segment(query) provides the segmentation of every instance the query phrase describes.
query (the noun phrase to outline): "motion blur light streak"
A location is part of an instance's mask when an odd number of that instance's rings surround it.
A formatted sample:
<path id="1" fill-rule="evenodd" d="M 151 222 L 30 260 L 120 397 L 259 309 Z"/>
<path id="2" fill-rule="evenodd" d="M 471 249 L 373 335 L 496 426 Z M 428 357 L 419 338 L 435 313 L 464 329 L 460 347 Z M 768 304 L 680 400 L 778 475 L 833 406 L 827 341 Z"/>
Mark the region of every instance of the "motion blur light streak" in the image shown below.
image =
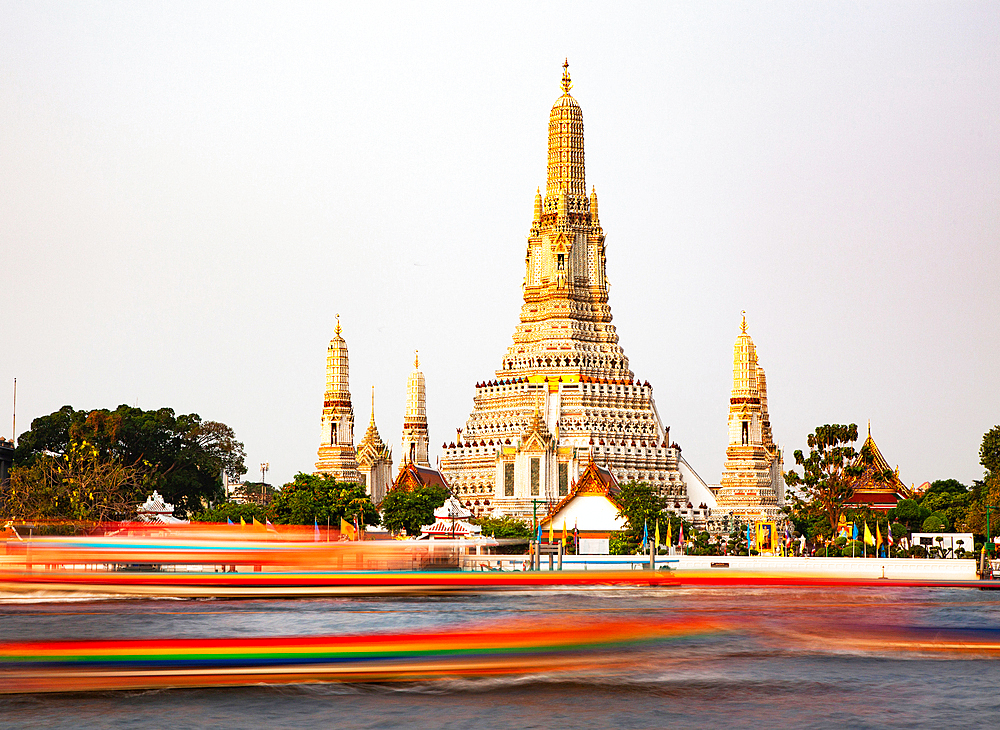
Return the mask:
<path id="1" fill-rule="evenodd" d="M 657 622 L 580 621 L 568 627 L 542 623 L 514 622 L 500 630 L 484 628 L 422 633 L 238 639 L 140 640 L 19 642 L 0 644 L 0 693 L 209 686 L 278 683 L 422 680 L 447 677 L 477 677 L 559 671 L 590 671 L 604 667 L 620 666 L 629 660 L 628 649 L 648 649 L 672 638 L 711 632 L 717 628 L 706 620 L 682 621 L 676 619 Z"/>

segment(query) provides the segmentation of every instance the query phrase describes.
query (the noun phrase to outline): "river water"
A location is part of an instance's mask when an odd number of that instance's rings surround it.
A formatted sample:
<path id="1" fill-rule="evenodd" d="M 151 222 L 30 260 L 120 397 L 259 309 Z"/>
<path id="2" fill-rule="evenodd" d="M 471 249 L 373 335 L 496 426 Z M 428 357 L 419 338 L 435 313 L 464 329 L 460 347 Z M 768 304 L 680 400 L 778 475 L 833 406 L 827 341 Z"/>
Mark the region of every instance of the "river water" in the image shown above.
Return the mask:
<path id="1" fill-rule="evenodd" d="M 1000 639 L 1000 593 L 970 589 L 775 587 L 558 590 L 432 597 L 283 600 L 42 600 L 0 595 L 0 641 L 43 639 L 263 636 L 383 632 L 529 620 L 548 624 L 600 617 L 623 621 L 660 616 L 712 620 L 718 630 L 623 655 L 616 668 L 479 680 L 444 680 L 411 684 L 361 685 L 342 684 L 0 696 L 0 728 L 388 728 L 620 728 L 685 727 L 1000 728 L 1000 655 L 982 648 Z"/>

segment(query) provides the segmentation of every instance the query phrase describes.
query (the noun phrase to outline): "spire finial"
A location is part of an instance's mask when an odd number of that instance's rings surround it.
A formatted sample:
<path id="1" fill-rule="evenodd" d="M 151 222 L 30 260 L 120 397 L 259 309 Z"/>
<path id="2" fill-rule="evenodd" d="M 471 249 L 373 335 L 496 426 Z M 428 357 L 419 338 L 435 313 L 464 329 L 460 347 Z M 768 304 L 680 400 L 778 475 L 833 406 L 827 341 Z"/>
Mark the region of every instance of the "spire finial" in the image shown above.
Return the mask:
<path id="1" fill-rule="evenodd" d="M 370 422 L 373 427 L 375 423 L 374 416 L 375 392 L 375 387 L 376 386 L 372 385 L 372 391 L 371 400 L 372 404 L 371 413 L 371 418 Z"/>
<path id="2" fill-rule="evenodd" d="M 336 317 L 337 322 L 335 328 L 335 333 L 338 337 L 341 333 L 341 327 L 340 323 L 339 314 L 337 312 Z"/>
<path id="3" fill-rule="evenodd" d="M 870 439 L 871 435 L 871 430 L 870 426 L 871 424 L 870 419 L 868 419 L 868 436 Z"/>
<path id="4" fill-rule="evenodd" d="M 419 351 L 415 349 L 415 357 L 414 368 L 415 370 L 419 369 Z"/>
<path id="5" fill-rule="evenodd" d="M 569 65 L 567 56 L 563 65 L 564 70 L 561 83 L 564 94 L 568 94 L 572 86 L 571 78 L 568 69 Z"/>
<path id="6" fill-rule="evenodd" d="M 746 335 L 747 331 L 746 314 L 745 310 L 742 310 L 742 316 L 741 333 Z"/>

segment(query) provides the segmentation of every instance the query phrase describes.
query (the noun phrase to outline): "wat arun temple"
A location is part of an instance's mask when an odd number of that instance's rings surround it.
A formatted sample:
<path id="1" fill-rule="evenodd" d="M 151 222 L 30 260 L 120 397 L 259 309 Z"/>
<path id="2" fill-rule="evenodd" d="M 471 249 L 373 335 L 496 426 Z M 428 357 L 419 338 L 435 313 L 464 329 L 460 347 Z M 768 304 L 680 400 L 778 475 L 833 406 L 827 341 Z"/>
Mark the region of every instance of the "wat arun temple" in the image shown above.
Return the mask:
<path id="1" fill-rule="evenodd" d="M 572 94 L 568 63 L 563 66 L 562 92 L 549 113 L 547 177 L 544 193 L 536 191 L 526 250 L 522 308 L 512 341 L 491 378 L 476 384 L 472 413 L 454 441 L 444 443 L 437 471 L 430 469 L 423 378 L 417 361 L 409 386 L 398 481 L 406 473 L 411 480 L 434 473 L 473 515 L 512 516 L 528 520 L 566 498 L 592 463 L 605 470 L 620 484 L 630 481 L 649 483 L 680 515 L 704 525 L 719 506 L 715 493 L 686 462 L 658 411 L 650 382 L 637 378 L 618 339 L 609 303 L 604 230 L 601 226 L 596 190 L 586 186 L 583 114 Z M 733 398 L 741 398 L 740 409 L 732 410 L 723 502 L 727 513 L 765 517 L 775 514 L 783 496 L 779 452 L 771 441 L 765 394 L 760 412 L 760 393 L 765 386 L 744 324 L 735 349 Z M 365 454 L 362 465 L 352 455 L 353 415 L 347 378 L 347 348 L 338 328 L 328 352 L 328 373 L 317 472 L 367 483 L 374 500 L 393 487 L 373 469 L 376 462 L 384 475 L 391 458 L 372 421 L 357 455 Z M 749 358 L 753 358 L 753 384 L 747 385 Z M 733 424 L 745 416 L 748 424 L 745 443 L 743 426 Z"/>

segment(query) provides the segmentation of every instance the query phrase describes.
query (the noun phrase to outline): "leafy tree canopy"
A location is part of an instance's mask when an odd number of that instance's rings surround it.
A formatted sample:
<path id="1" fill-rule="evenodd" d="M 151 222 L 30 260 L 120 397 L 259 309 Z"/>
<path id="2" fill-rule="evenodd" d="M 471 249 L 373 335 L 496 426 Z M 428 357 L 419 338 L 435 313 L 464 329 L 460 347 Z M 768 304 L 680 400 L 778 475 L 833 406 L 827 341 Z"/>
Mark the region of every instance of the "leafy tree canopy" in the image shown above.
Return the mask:
<path id="1" fill-rule="evenodd" d="M 122 462 L 114 456 L 101 455 L 98 449 L 87 441 L 69 443 L 66 454 L 41 454 L 28 464 L 15 467 L 10 476 L 9 488 L 0 493 L 0 516 L 12 518 L 65 521 L 76 525 L 114 520 L 134 519 L 143 494 L 149 486 L 150 475 L 147 470 Z"/>
<path id="2" fill-rule="evenodd" d="M 925 497 L 935 494 L 965 494 L 969 491 L 967 487 L 956 479 L 948 479 L 946 480 L 935 480 L 930 486 L 924 496 Z"/>
<path id="3" fill-rule="evenodd" d="M 99 458 L 142 469 L 148 476 L 148 489 L 157 489 L 167 502 L 173 503 L 178 514 L 200 511 L 204 502 L 222 497 L 221 475 L 224 470 L 234 479 L 246 472 L 243 444 L 236 440 L 234 430 L 222 423 L 202 420 L 198 414 L 176 415 L 171 408 L 148 411 L 123 405 L 112 411 L 106 409 L 85 411 L 66 406 L 51 414 L 34 419 L 30 430 L 20 436 L 14 458 L 16 466 L 29 467 L 47 456 L 67 454 L 74 443 L 86 443 L 97 450 Z"/>
<path id="4" fill-rule="evenodd" d="M 854 493 L 853 483 L 863 470 L 863 466 L 852 466 L 858 455 L 852 444 L 858 437 L 856 425 L 827 424 L 816 428 L 808 437 L 809 455 L 805 456 L 801 450 L 795 450 L 794 457 L 796 464 L 802 468 L 802 475 L 792 469 L 785 473 L 785 479 L 789 485 L 801 487 L 807 502 L 815 503 L 815 509 L 826 515 L 831 530 L 835 529 L 845 504 Z"/>
<path id="5" fill-rule="evenodd" d="M 531 531 L 528 525 L 512 516 L 507 515 L 501 518 L 482 517 L 474 518 L 472 522 L 481 527 L 483 536 L 495 537 L 499 539 L 508 538 L 529 538 Z"/>
<path id="6" fill-rule="evenodd" d="M 255 517 L 259 523 L 264 523 L 269 517 L 259 504 L 247 503 L 223 502 L 210 509 L 204 510 L 191 516 L 191 521 L 198 522 L 227 523 L 227 519 L 235 524 L 240 524 L 241 517 L 248 524 L 252 523 Z"/>
<path id="7" fill-rule="evenodd" d="M 1000 476 L 1000 425 L 994 427 L 984 435 L 981 445 L 980 452 L 981 463 L 987 472 L 987 477 L 994 476 Z"/>
<path id="8" fill-rule="evenodd" d="M 945 532 L 948 530 L 948 526 L 941 513 L 933 513 L 924 520 L 921 527 L 921 532 Z"/>
<path id="9" fill-rule="evenodd" d="M 396 534 L 405 530 L 408 536 L 418 536 L 423 526 L 434 522 L 434 510 L 444 504 L 448 495 L 441 486 L 429 485 L 408 491 L 403 489 L 391 489 L 381 503 L 382 515 L 382 522 L 387 529 Z"/>
<path id="10" fill-rule="evenodd" d="M 286 484 L 276 494 L 271 503 L 269 512 L 273 515 L 273 523 L 307 525 L 329 523 L 332 528 L 339 528 L 341 517 L 351 523 L 357 517 L 359 525 L 379 525 L 379 515 L 362 485 L 339 482 L 329 475 L 318 476 L 299 472 L 291 482 Z"/>
<path id="11" fill-rule="evenodd" d="M 619 515 L 626 521 L 626 527 L 617 539 L 618 548 L 624 552 L 614 554 L 633 554 L 640 548 L 645 529 L 648 533 L 649 540 L 653 540 L 657 522 L 659 523 L 662 541 L 666 539 L 667 526 L 670 525 L 672 540 L 677 540 L 682 520 L 668 510 L 670 499 L 657 494 L 656 490 L 647 483 L 631 481 L 622 485 L 616 499 L 620 505 Z M 688 533 L 688 537 L 692 537 L 691 526 L 685 523 L 685 529 Z"/>

